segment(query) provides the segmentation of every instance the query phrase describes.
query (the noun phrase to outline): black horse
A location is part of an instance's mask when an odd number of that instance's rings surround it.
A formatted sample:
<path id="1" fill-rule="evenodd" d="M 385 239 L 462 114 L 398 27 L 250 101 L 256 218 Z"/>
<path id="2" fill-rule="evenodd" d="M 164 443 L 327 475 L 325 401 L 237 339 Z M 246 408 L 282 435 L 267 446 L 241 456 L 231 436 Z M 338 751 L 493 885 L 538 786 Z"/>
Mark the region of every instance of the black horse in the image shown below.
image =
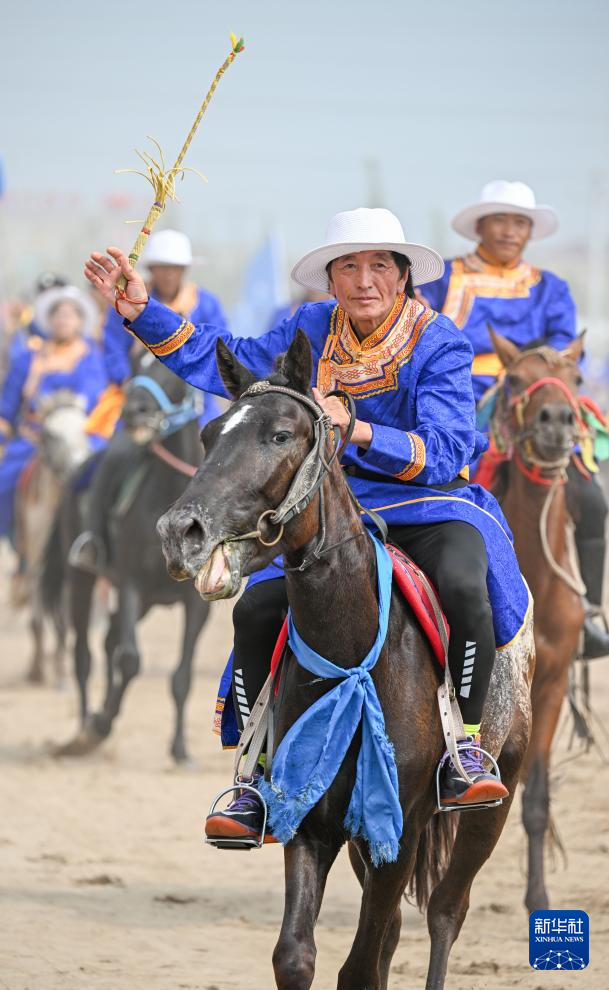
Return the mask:
<path id="1" fill-rule="evenodd" d="M 63 581 L 68 582 L 70 620 L 75 633 L 74 660 L 80 699 L 81 728 L 76 737 L 58 750 L 61 755 L 79 755 L 91 751 L 109 735 L 130 682 L 140 670 L 140 652 L 136 635 L 137 624 L 153 606 L 183 603 L 184 615 L 181 655 L 170 682 L 177 712 L 170 755 L 179 763 L 188 759 L 184 733 L 184 710 L 191 683 L 193 653 L 199 635 L 209 615 L 209 606 L 187 585 L 178 586 L 168 577 L 155 528 L 158 518 L 183 491 L 186 475 L 192 476 L 201 459 L 197 401 L 190 387 L 146 352 L 136 360 L 123 411 L 124 431 L 112 440 L 112 458 L 104 467 L 114 469 L 121 480 L 112 510 L 106 519 L 108 559 L 103 573 L 117 590 L 118 604 L 110 616 L 105 642 L 107 677 L 105 700 L 100 711 L 89 714 L 88 691 L 91 657 L 88 636 L 95 577 L 67 565 L 68 550 L 83 527 L 82 496 L 74 494 L 64 503 L 49 545 L 43 581 L 45 604 L 51 608 L 61 598 Z M 103 454 L 98 470 L 104 470 Z"/>
<path id="2" fill-rule="evenodd" d="M 317 451 L 326 475 L 316 495 L 302 480 L 301 466 L 315 446 L 310 394 L 312 363 L 309 341 L 300 330 L 270 381 L 256 388 L 253 377 L 220 340 L 217 346 L 218 366 L 227 390 L 237 401 L 232 412 L 206 425 L 203 435 L 207 457 L 186 492 L 158 523 L 169 570 L 177 579 L 195 578 L 201 594 L 211 598 L 234 596 L 243 576 L 264 567 L 279 550 L 286 561 L 286 587 L 294 623 L 312 649 L 343 669 L 357 666 L 370 649 L 378 627 L 375 555 L 337 460 L 330 465 L 332 440 L 328 436 Z M 496 756 L 510 797 L 499 806 L 458 815 L 435 815 L 435 770 L 444 745 L 436 700 L 439 677 L 429 649 L 407 605 L 394 589 L 387 639 L 372 673 L 389 737 L 394 746 L 404 824 L 397 860 L 375 868 L 363 838 L 350 840 L 350 860 L 364 890 L 355 942 L 338 978 L 338 990 L 384 990 L 388 985 L 390 963 L 400 935 L 400 901 L 407 886 L 415 887 L 419 905 L 427 904 L 432 949 L 426 990 L 443 990 L 450 949 L 466 917 L 472 881 L 494 847 L 504 826 L 529 736 L 532 626 L 514 647 L 498 653 L 483 719 L 483 745 Z M 343 824 L 354 782 L 360 737 L 357 733 L 329 790 L 306 816 L 285 850 L 286 903 L 283 924 L 273 959 L 277 986 L 285 990 L 309 990 L 315 974 L 314 932 L 328 873 L 342 845 L 350 838 Z M 284 670 L 275 737 L 278 744 L 299 716 L 334 684 L 311 677 L 291 659 Z M 273 512 L 281 505 L 294 505 L 296 478 L 298 512 L 283 527 L 272 526 Z"/>

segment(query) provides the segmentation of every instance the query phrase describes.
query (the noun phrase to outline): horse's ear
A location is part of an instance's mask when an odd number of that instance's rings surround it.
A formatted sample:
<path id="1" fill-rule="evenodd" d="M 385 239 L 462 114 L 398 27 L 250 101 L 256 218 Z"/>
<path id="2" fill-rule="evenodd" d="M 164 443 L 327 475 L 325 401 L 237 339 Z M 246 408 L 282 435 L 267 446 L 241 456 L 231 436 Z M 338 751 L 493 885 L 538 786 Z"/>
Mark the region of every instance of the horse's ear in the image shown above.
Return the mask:
<path id="1" fill-rule="evenodd" d="M 239 361 L 222 339 L 218 338 L 216 342 L 216 360 L 220 376 L 230 397 L 237 400 L 245 390 L 256 381 L 256 377 Z"/>
<path id="2" fill-rule="evenodd" d="M 495 351 L 505 368 L 509 367 L 516 359 L 520 352 L 517 346 L 505 337 L 495 332 L 489 322 L 487 326 L 492 343 Z"/>
<path id="3" fill-rule="evenodd" d="M 311 345 L 307 334 L 299 328 L 283 359 L 282 370 L 288 380 L 289 385 L 295 390 L 304 394 L 310 394 L 313 365 Z"/>
<path id="4" fill-rule="evenodd" d="M 582 356 L 584 351 L 585 338 L 586 330 L 583 330 L 569 346 L 563 351 L 563 355 L 567 356 L 575 362 L 573 363 L 578 363 Z"/>

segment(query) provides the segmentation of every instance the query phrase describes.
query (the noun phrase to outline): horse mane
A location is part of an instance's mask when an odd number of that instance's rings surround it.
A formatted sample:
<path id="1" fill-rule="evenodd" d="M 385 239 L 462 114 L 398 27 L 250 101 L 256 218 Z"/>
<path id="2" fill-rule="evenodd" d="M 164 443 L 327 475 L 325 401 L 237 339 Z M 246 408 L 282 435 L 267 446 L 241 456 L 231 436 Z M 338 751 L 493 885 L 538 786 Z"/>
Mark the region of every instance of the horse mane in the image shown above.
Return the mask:
<path id="1" fill-rule="evenodd" d="M 38 410 L 42 420 L 58 409 L 68 407 L 77 407 L 85 411 L 86 405 L 86 401 L 84 397 L 78 393 L 68 388 L 62 388 L 52 393 L 42 396 L 38 405 Z"/>
<path id="2" fill-rule="evenodd" d="M 533 354 L 542 358 L 549 367 L 563 367 L 574 364 L 574 361 L 568 350 L 560 351 L 543 342 L 543 338 L 539 338 L 530 342 L 521 350 L 519 355 L 514 362 L 512 367 L 516 366 L 520 361 Z"/>

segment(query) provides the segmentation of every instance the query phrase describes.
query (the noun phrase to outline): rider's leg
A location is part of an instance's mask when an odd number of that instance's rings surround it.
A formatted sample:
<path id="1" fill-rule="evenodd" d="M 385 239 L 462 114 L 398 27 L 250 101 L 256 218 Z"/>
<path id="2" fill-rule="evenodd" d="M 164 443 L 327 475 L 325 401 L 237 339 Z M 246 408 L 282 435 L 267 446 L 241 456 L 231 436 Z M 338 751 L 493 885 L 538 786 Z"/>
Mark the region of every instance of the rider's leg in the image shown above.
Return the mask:
<path id="1" fill-rule="evenodd" d="M 485 772 L 479 750 L 479 729 L 495 657 L 495 641 L 491 608 L 486 583 L 488 562 L 483 538 L 473 526 L 459 520 L 436 524 L 390 528 L 389 540 L 401 546 L 425 572 L 436 587 L 450 627 L 448 661 L 466 731 L 474 740 L 462 760 L 470 776 L 476 782 L 473 787 L 465 782 L 448 762 L 442 776 L 442 798 L 445 803 L 470 803 L 495 799 L 507 795 L 506 790 L 494 776 Z"/>
<path id="2" fill-rule="evenodd" d="M 108 556 L 109 535 L 108 530 L 109 516 L 128 473 L 144 455 L 144 448 L 134 442 L 125 431 L 119 430 L 112 437 L 101 455 L 91 483 L 85 516 L 85 528 L 73 545 L 69 559 L 71 565 L 89 572 L 97 572 L 103 565 Z"/>
<path id="3" fill-rule="evenodd" d="M 271 657 L 284 619 L 287 613 L 288 605 L 284 578 L 258 582 L 246 590 L 235 606 L 233 613 L 234 638 L 233 675 L 232 684 L 234 707 L 241 730 L 269 674 Z"/>
<path id="4" fill-rule="evenodd" d="M 233 610 L 234 638 L 233 671 L 233 700 L 241 730 L 269 674 L 272 653 L 288 608 L 285 579 L 280 578 L 256 583 L 245 591 Z M 256 794 L 243 789 L 227 808 L 208 817 L 205 828 L 207 836 L 214 839 L 223 838 L 236 839 L 256 837 L 261 833 L 264 812 L 263 804 Z M 260 768 L 253 783 L 263 774 Z"/>
<path id="5" fill-rule="evenodd" d="M 581 573 L 586 589 L 586 596 L 589 603 L 597 608 L 602 605 L 604 572 L 606 548 L 605 527 L 608 508 L 603 490 L 595 477 L 589 478 L 584 477 L 573 464 L 569 464 L 567 494 L 569 509 L 576 526 L 575 535 Z M 584 656 L 589 659 L 609 654 L 609 634 L 587 616 L 584 623 Z"/>

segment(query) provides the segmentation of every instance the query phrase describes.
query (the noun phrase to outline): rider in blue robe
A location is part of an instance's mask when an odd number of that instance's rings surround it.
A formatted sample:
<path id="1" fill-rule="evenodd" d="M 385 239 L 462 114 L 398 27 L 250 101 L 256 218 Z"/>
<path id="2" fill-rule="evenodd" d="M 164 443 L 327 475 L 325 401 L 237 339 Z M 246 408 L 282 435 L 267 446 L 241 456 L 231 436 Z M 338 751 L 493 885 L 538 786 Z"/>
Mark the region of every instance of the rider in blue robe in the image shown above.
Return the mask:
<path id="1" fill-rule="evenodd" d="M 96 572 L 107 555 L 108 547 L 107 519 L 127 477 L 142 455 L 142 450 L 121 430 L 120 415 L 124 399 L 124 387 L 132 374 L 132 359 L 138 345 L 135 339 L 124 332 L 123 322 L 114 307 L 109 307 L 103 330 L 103 351 L 109 384 L 91 421 L 91 431 L 94 435 L 97 457 L 85 466 L 77 482 L 78 488 L 90 488 L 90 494 L 86 511 L 85 530 L 79 537 L 70 558 L 71 564 L 87 571 Z M 187 270 L 193 259 L 189 239 L 180 232 L 166 229 L 152 232 L 141 259 L 150 270 L 149 291 L 151 298 L 163 298 L 169 307 L 182 318 L 202 323 L 209 323 L 226 328 L 226 319 L 220 302 L 214 294 L 186 279 Z M 201 428 L 220 413 L 219 405 L 209 391 L 204 391 L 199 423 Z"/>
<path id="2" fill-rule="evenodd" d="M 46 369 L 49 344 L 36 349 L 24 348 L 17 351 L 9 366 L 0 397 L 0 536 L 10 535 L 12 529 L 15 493 L 20 474 L 36 451 L 36 436 L 39 426 L 38 409 L 43 398 L 61 390 L 68 390 L 82 396 L 87 413 L 92 409 L 106 384 L 106 376 L 101 355 L 95 344 L 82 341 L 82 347 L 75 351 L 74 362 L 61 369 Z"/>
<path id="3" fill-rule="evenodd" d="M 500 373 L 501 364 L 493 349 L 488 326 L 521 348 L 540 339 L 557 350 L 564 350 L 576 336 L 575 306 L 567 283 L 549 271 L 538 268 L 521 259 L 510 266 L 499 266 L 492 261 L 482 245 L 478 245 L 475 251 L 445 262 L 445 272 L 441 278 L 422 287 L 422 294 L 432 308 L 447 315 L 469 340 L 474 352 L 472 370 L 474 395 L 477 402 Z"/>
<path id="4" fill-rule="evenodd" d="M 286 350 L 300 327 L 310 339 L 316 371 L 313 383 L 323 394 L 337 387 L 348 390 L 356 402 L 357 418 L 373 424 L 373 440 L 366 452 L 349 444 L 343 458 L 353 491 L 363 506 L 381 513 L 389 525 L 413 525 L 460 519 L 473 525 L 484 537 L 489 555 L 489 593 L 492 599 L 497 646 L 511 641 L 522 625 L 529 600 L 514 557 L 510 529 L 493 496 L 480 486 L 466 484 L 469 463 L 485 449 L 487 441 L 475 428 L 471 376 L 471 346 L 448 319 L 402 296 L 383 325 L 360 346 L 344 313 L 335 302 L 304 304 L 293 317 L 259 338 L 237 338 L 218 328 L 182 320 L 153 299 L 129 329 L 173 371 L 196 387 L 227 395 L 216 366 L 215 343 L 220 336 L 248 368 L 261 379 L 271 372 L 275 358 Z M 450 485 L 461 477 L 463 484 L 455 491 L 438 492 L 438 486 Z M 254 575 L 254 584 L 268 576 L 277 577 L 276 569 Z"/>
<path id="5" fill-rule="evenodd" d="M 313 380 L 323 409 L 337 400 L 323 398 L 336 387 L 349 391 L 356 405 L 355 432 L 343 460 L 353 490 L 363 507 L 378 511 L 389 525 L 389 538 L 413 557 L 437 585 L 451 629 L 448 660 L 456 685 L 477 780 L 484 780 L 485 793 L 507 793 L 499 781 L 491 781 L 478 762 L 480 719 L 496 651 L 512 642 L 524 625 L 530 598 L 519 571 L 507 524 L 492 494 L 467 481 L 469 463 L 485 449 L 486 439 L 476 430 L 471 375 L 472 347 L 451 322 L 414 299 L 413 285 L 424 281 L 421 271 L 442 273 L 442 260 L 428 248 L 406 242 L 398 220 L 389 211 L 360 209 L 336 216 L 330 223 L 327 244 L 301 259 L 292 275 L 300 284 L 334 294 L 338 301 L 305 304 L 279 326 L 257 338 L 237 338 L 219 328 L 182 319 L 152 298 L 141 308 L 143 286 L 137 274 L 129 272 L 130 290 L 141 305 L 125 303 L 132 316 L 126 327 L 175 373 L 196 387 L 227 395 L 216 365 L 215 344 L 220 337 L 258 378 L 267 377 L 300 328 L 307 334 L 313 351 Z M 244 720 L 268 671 L 270 654 L 287 602 L 282 572 L 271 566 L 250 581 L 233 614 L 235 629 L 235 674 L 238 714 Z M 108 296 L 118 275 L 109 262 L 95 254 L 86 267 L 87 277 Z M 441 785 L 442 802 L 471 802 L 475 791 L 452 771 Z M 250 814 L 238 801 L 214 817 L 247 830 L 247 825 L 233 816 Z M 347 288 L 351 276 L 362 291 Z M 112 250 L 116 259 L 126 264 L 119 252 Z"/>
<path id="6" fill-rule="evenodd" d="M 553 273 L 528 263 L 522 256 L 529 238 L 542 238 L 552 233 L 557 227 L 557 217 L 550 207 L 537 205 L 531 190 L 522 183 L 497 180 L 484 187 L 479 202 L 459 212 L 453 220 L 454 230 L 477 243 L 474 251 L 445 262 L 445 273 L 438 279 L 421 287 L 420 297 L 432 308 L 447 315 L 472 345 L 474 353 L 472 369 L 474 394 L 477 403 L 502 372 L 502 365 L 492 346 L 489 327 L 521 348 L 544 343 L 560 351 L 566 349 L 576 336 L 576 316 L 575 305 L 567 283 Z M 595 479 L 583 473 L 581 468 L 571 464 L 568 470 L 570 496 L 578 506 L 576 536 L 580 565 L 589 603 L 597 607 L 602 605 L 606 547 L 605 533 L 607 505 L 602 489 Z M 609 636 L 587 616 L 585 623 L 585 655 L 590 658 L 609 654 Z"/>

